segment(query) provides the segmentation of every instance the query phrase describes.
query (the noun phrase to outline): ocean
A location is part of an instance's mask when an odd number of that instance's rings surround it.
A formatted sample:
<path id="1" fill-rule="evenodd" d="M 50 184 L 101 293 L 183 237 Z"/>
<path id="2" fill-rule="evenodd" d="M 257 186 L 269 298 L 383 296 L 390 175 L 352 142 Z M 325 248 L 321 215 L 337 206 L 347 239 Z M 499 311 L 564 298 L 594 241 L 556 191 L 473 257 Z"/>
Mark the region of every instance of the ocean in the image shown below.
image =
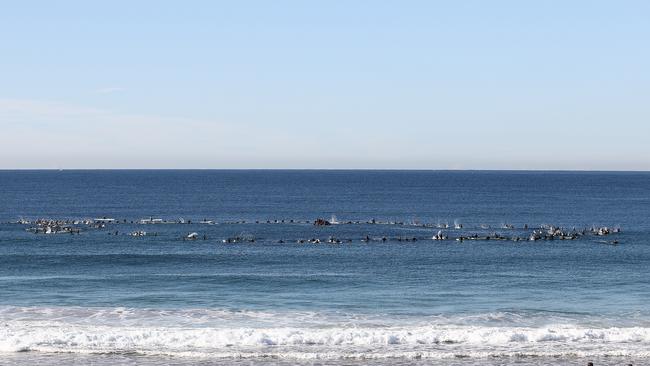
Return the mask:
<path id="1" fill-rule="evenodd" d="M 116 170 L 66 171 L 0 171 L 0 364 L 92 365 L 233 365 L 584 365 L 591 360 L 597 365 L 650 364 L 650 172 L 415 171 Z M 332 225 L 313 225 L 320 218 Z"/>

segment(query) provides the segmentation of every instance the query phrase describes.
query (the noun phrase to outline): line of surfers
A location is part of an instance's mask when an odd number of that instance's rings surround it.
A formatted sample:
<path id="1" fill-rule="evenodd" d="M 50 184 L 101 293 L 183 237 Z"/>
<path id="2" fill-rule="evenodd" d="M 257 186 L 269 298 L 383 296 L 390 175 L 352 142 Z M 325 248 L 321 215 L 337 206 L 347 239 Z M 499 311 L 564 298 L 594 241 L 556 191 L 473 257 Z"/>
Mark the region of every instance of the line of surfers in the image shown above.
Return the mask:
<path id="1" fill-rule="evenodd" d="M 531 241 L 560 239 L 561 240 L 573 240 L 588 234 L 603 236 L 620 232 L 620 228 L 596 227 L 586 228 L 579 230 L 573 229 L 569 231 L 558 226 L 544 225 L 535 230 L 527 237 L 514 236 L 508 237 L 495 233 L 488 235 L 480 236 L 476 234 L 459 236 L 454 239 L 458 241 L 473 240 L 511 240 L 516 241 L 527 240 Z M 36 233 L 52 234 L 59 233 L 79 234 L 81 230 L 79 225 L 100 229 L 105 227 L 109 224 L 130 223 L 126 220 L 121 221 L 106 217 L 102 218 L 77 220 L 61 220 L 39 219 L 32 222 L 21 218 L 17 223 L 25 225 L 36 225 L 26 230 Z M 350 224 L 387 224 L 432 227 L 443 229 L 451 228 L 447 223 L 433 225 L 427 224 L 405 224 L 401 222 L 380 222 L 373 219 L 367 222 L 353 221 L 346 222 Z M 398 237 L 390 239 L 386 237 L 373 238 L 366 236 L 361 241 L 416 241 L 425 239 L 414 237 Z M 149 218 L 140 220 L 137 222 L 129 221 L 133 224 L 182 223 L 192 223 L 182 219 L 175 222 L 164 221 L 160 219 Z M 330 221 L 321 218 L 311 221 L 305 221 L 305 223 L 312 223 L 316 226 L 328 226 L 338 224 L 334 215 Z M 255 238 L 248 236 L 235 237 L 224 239 L 223 243 L 255 242 Z M 128 233 L 132 236 L 156 236 L 158 233 L 148 233 L 142 229 Z M 449 236 L 440 230 L 429 240 L 448 240 Z M 296 243 L 321 243 L 320 239 L 313 238 L 311 239 L 297 239 Z M 353 239 L 342 239 L 330 238 L 324 242 L 333 243 L 351 242 Z M 198 233 L 193 232 L 183 238 L 187 240 L 195 240 L 200 238 Z M 516 229 L 513 224 L 503 224 L 500 229 Z M 463 225 L 455 221 L 453 229 L 462 229 Z M 268 220 L 267 223 L 284 223 L 286 220 Z M 213 220 L 203 220 L 198 223 L 205 224 L 214 224 Z M 480 229 L 490 229 L 489 225 L 481 225 Z M 303 222 L 295 220 L 287 220 L 288 223 Z M 524 225 L 523 230 L 529 230 L 528 225 Z M 120 231 L 116 231 L 111 233 L 118 235 Z M 234 223 L 247 223 L 244 221 L 238 221 Z M 284 239 L 278 242 L 285 243 Z M 208 237 L 203 235 L 204 240 Z"/>
<path id="2" fill-rule="evenodd" d="M 586 235 L 592 235 L 603 236 L 621 232 L 619 228 L 611 229 L 605 227 L 585 229 L 578 231 L 574 229 L 570 232 L 557 227 L 552 226 L 547 228 L 542 228 L 534 230 L 529 237 L 514 236 L 510 237 L 496 233 L 480 236 L 477 234 L 456 236 L 453 240 L 459 242 L 476 240 L 477 241 L 516 241 L 567 240 L 574 240 Z M 389 237 L 385 236 L 377 237 L 371 237 L 367 235 L 359 240 L 362 242 L 385 242 L 389 241 L 406 242 L 414 242 L 428 240 L 440 241 L 449 240 L 448 236 L 440 230 L 432 238 L 426 238 L 411 236 L 405 236 Z M 351 243 L 360 239 L 342 239 L 331 236 L 325 240 L 318 238 L 286 240 L 282 239 L 276 241 L 276 243 L 319 244 L 323 243 L 334 244 Z M 230 244 L 241 243 L 253 243 L 257 240 L 249 234 L 222 239 L 222 243 Z M 197 240 L 200 236 L 195 232 L 187 235 L 183 240 Z M 619 244 L 618 240 L 603 242 L 605 244 Z M 202 239 L 207 240 L 207 236 L 204 235 Z"/>

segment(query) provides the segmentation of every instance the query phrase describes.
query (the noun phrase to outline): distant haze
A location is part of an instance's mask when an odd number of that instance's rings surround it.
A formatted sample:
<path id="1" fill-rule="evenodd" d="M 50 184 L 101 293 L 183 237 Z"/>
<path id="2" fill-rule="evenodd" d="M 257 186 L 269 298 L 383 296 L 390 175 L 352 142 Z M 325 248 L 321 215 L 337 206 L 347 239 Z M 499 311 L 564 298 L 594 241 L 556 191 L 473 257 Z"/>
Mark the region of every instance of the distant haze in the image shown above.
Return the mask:
<path id="1" fill-rule="evenodd" d="M 336 168 L 403 169 L 545 169 L 650 170 L 650 1 L 497 1 L 107 1 L 7 2 L 0 14 L 0 169 L 45 168 Z"/>

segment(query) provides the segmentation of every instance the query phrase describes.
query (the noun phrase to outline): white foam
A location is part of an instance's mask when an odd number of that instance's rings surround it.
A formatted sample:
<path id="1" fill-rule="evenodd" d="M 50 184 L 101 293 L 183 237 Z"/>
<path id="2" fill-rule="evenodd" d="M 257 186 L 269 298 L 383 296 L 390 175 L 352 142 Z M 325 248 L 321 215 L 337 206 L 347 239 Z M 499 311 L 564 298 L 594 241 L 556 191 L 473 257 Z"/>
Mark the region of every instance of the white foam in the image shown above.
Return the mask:
<path id="1" fill-rule="evenodd" d="M 592 327 L 567 323 L 538 326 L 522 326 L 502 325 L 498 326 L 455 324 L 444 322 L 422 324 L 393 322 L 379 323 L 375 320 L 346 318 L 342 320 L 313 313 L 293 313 L 294 318 L 309 320 L 304 322 L 289 322 L 291 314 L 198 309 L 184 310 L 61 308 L 0 308 L 0 352 L 39 351 L 43 352 L 160 354 L 193 357 L 250 358 L 265 357 L 317 359 L 359 358 L 363 359 L 408 358 L 428 358 L 528 356 L 628 356 L 638 358 L 650 357 L 650 327 Z"/>

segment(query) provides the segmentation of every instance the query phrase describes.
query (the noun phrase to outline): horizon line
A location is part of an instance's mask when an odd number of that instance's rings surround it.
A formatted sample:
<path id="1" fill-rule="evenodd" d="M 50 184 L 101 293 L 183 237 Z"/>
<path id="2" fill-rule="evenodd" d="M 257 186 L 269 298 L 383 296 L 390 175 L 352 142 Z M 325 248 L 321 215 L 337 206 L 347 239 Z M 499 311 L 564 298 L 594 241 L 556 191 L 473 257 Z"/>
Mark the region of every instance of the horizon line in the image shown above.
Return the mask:
<path id="1" fill-rule="evenodd" d="M 428 169 L 424 168 L 418 169 L 390 168 L 0 168 L 0 172 L 25 171 L 392 171 L 396 172 L 400 171 L 407 172 L 592 172 L 596 173 L 600 172 L 604 173 L 608 172 L 617 173 L 650 173 L 650 170 L 625 170 L 603 169 L 511 169 L 496 169 L 492 168 L 482 169 Z"/>

